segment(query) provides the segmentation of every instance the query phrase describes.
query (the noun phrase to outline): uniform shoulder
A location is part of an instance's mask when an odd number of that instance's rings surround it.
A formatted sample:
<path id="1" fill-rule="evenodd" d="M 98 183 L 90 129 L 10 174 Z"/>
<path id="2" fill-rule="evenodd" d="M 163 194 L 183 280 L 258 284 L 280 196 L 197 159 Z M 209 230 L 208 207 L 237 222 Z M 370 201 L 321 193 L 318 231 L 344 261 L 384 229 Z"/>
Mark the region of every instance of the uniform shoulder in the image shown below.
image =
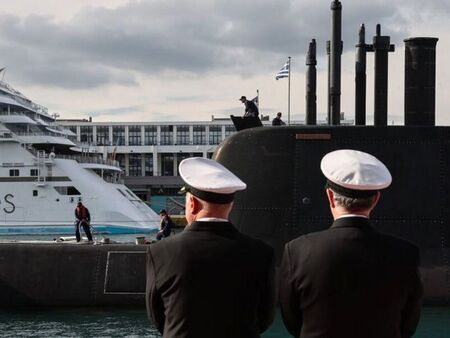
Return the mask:
<path id="1" fill-rule="evenodd" d="M 251 247 L 256 250 L 264 251 L 264 252 L 268 253 L 272 253 L 273 249 L 270 245 L 263 241 L 259 239 L 254 238 L 247 235 L 239 232 L 239 235 L 240 239 L 246 246 Z"/>
<path id="2" fill-rule="evenodd" d="M 419 249 L 417 245 L 410 241 L 406 239 L 400 238 L 389 234 L 383 233 L 381 233 L 381 236 L 384 241 L 389 245 L 398 249 L 399 252 L 404 252 L 412 255 L 416 255 L 419 253 Z"/>

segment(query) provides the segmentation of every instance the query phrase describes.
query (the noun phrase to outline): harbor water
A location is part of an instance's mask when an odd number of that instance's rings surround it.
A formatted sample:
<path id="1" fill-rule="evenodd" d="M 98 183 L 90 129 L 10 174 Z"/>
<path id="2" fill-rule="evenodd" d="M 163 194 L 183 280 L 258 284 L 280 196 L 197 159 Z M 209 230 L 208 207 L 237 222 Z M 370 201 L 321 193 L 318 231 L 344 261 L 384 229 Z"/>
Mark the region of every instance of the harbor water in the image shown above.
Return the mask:
<path id="1" fill-rule="evenodd" d="M 115 309 L 89 308 L 55 308 L 43 310 L 11 310 L 0 312 L 0 337 L 134 337 L 160 337 L 158 331 L 152 326 L 147 317 L 145 308 L 119 308 Z M 426 338 L 446 338 L 450 337 L 450 307 L 424 307 L 415 337 Z M 276 319 L 268 331 L 263 334 L 263 338 L 283 338 L 291 337 L 285 329 L 278 311 Z M 136 237 L 145 236 L 151 240 L 152 235 L 146 234 L 118 235 L 104 235 L 96 234 L 96 240 L 100 242 L 105 236 L 114 241 L 126 243 L 134 243 Z M 1 236 L 0 240 L 5 241 L 26 240 L 53 240 L 56 236 L 45 235 L 39 236 Z"/>
<path id="2" fill-rule="evenodd" d="M 144 309 L 125 309 L 107 310 L 84 308 L 76 308 L 72 309 L 58 309 L 43 311 L 29 311 L 0 313 L 0 337 L 127 337 L 131 338 L 146 337 L 161 337 L 157 331 L 149 322 Z M 450 338 L 450 308 L 436 307 L 428 307 L 423 309 L 421 318 L 415 338 Z M 282 323 L 279 312 L 278 311 L 275 321 L 268 331 L 263 334 L 263 338 L 286 338 L 291 337 L 287 332 Z"/>

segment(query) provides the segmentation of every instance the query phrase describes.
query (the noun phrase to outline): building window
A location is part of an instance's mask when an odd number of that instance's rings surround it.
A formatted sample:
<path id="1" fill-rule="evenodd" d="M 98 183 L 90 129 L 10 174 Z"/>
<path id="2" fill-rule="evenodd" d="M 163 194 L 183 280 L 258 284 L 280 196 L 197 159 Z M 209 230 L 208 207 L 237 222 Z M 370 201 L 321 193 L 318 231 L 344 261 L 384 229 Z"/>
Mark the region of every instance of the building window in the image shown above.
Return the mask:
<path id="1" fill-rule="evenodd" d="M 92 126 L 81 126 L 80 129 L 80 141 L 84 143 L 89 143 L 90 145 L 93 141 L 93 135 Z"/>
<path id="2" fill-rule="evenodd" d="M 216 145 L 220 143 L 222 139 L 222 127 L 219 125 L 212 125 L 210 126 L 209 127 L 209 144 L 214 145 Z"/>
<path id="3" fill-rule="evenodd" d="M 234 125 L 226 125 L 225 128 L 225 137 L 227 137 L 235 133 L 236 133 L 236 129 L 235 129 Z"/>
<path id="4" fill-rule="evenodd" d="M 115 159 L 119 164 L 120 168 L 125 171 L 125 155 L 123 154 L 117 154 L 115 155 Z"/>
<path id="5" fill-rule="evenodd" d="M 173 143 L 173 126 L 161 126 L 161 137 L 160 144 L 163 145 L 172 145 Z"/>
<path id="6" fill-rule="evenodd" d="M 149 153 L 145 154 L 144 153 L 145 159 L 145 176 L 152 176 L 154 175 L 153 162 L 153 154 Z"/>
<path id="7" fill-rule="evenodd" d="M 141 167 L 142 169 L 141 160 L 141 154 L 129 154 L 129 176 L 142 176 Z"/>
<path id="8" fill-rule="evenodd" d="M 145 126 L 144 133 L 144 141 L 145 145 L 156 145 L 157 143 L 157 127 L 155 126 Z"/>
<path id="9" fill-rule="evenodd" d="M 180 145 L 187 145 L 190 143 L 189 136 L 189 126 L 187 125 L 180 125 L 178 126 L 177 127 L 177 144 Z"/>
<path id="10" fill-rule="evenodd" d="M 129 145 L 132 146 L 136 146 L 141 145 L 141 127 L 139 126 L 129 126 Z"/>
<path id="11" fill-rule="evenodd" d="M 125 127 L 123 126 L 113 126 L 113 145 L 119 145 L 117 146 L 125 145 Z"/>
<path id="12" fill-rule="evenodd" d="M 30 169 L 30 176 L 37 177 L 39 173 L 39 170 L 37 169 Z"/>
<path id="13" fill-rule="evenodd" d="M 206 144 L 206 126 L 198 125 L 194 125 L 193 128 L 193 144 L 196 145 L 202 145 Z"/>
<path id="14" fill-rule="evenodd" d="M 97 145 L 102 146 L 110 145 L 109 138 L 109 127 L 107 126 L 97 126 L 96 131 L 96 139 Z"/>
<path id="15" fill-rule="evenodd" d="M 38 190 L 33 190 L 33 197 L 37 197 L 38 195 Z"/>
<path id="16" fill-rule="evenodd" d="M 10 169 L 9 172 L 9 176 L 17 176 L 21 175 L 19 173 L 19 169 Z"/>
<path id="17" fill-rule="evenodd" d="M 171 153 L 161 153 L 161 176 L 174 176 L 174 172 L 173 168 L 174 164 L 173 165 L 174 159 L 174 155 Z"/>
<path id="18" fill-rule="evenodd" d="M 77 134 L 77 127 L 75 126 L 70 126 L 67 128 L 75 134 Z"/>
<path id="19" fill-rule="evenodd" d="M 178 153 L 176 154 L 177 160 L 177 176 L 179 176 L 179 172 L 178 167 L 179 169 L 179 163 L 180 165 L 181 161 L 187 158 L 191 157 L 193 156 L 189 153 Z"/>
<path id="20" fill-rule="evenodd" d="M 207 158 L 212 159 L 214 153 L 212 152 L 208 152 L 207 154 Z"/>

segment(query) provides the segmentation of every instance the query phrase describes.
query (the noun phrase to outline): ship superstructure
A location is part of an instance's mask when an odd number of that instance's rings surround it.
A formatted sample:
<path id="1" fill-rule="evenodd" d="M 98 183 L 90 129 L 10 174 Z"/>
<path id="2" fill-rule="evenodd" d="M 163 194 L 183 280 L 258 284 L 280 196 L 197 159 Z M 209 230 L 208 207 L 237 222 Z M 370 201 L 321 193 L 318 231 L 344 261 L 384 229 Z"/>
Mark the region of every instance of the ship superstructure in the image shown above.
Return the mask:
<path id="1" fill-rule="evenodd" d="M 12 234 L 73 233 L 74 221 L 74 210 L 78 201 L 82 201 L 90 210 L 94 231 L 104 233 L 141 233 L 156 230 L 159 224 L 159 216 L 122 183 L 122 171 L 118 162 L 87 150 L 82 144 L 76 141 L 76 135 L 71 131 L 57 124 L 54 117 L 49 114 L 46 108 L 33 102 L 5 82 L 0 81 L 0 234 Z"/>

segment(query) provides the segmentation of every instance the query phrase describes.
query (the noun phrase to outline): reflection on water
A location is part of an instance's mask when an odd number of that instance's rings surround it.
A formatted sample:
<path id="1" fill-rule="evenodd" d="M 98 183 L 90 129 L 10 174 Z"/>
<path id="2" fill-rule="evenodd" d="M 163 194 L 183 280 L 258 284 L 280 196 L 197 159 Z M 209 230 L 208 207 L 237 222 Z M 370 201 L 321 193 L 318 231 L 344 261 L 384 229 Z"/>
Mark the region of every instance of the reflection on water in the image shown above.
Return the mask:
<path id="1" fill-rule="evenodd" d="M 143 309 L 126 309 L 106 310 L 86 308 L 78 308 L 74 309 L 56 309 L 45 311 L 19 311 L 4 313 L 0 313 L 0 337 L 127 337 L 131 338 L 148 337 L 161 337 L 150 324 Z M 421 338 L 450 338 L 450 307 L 437 307 L 435 308 L 424 308 L 418 330 L 414 337 Z M 264 334 L 263 338 L 286 338 L 291 337 L 284 328 L 279 313 L 271 328 Z"/>

